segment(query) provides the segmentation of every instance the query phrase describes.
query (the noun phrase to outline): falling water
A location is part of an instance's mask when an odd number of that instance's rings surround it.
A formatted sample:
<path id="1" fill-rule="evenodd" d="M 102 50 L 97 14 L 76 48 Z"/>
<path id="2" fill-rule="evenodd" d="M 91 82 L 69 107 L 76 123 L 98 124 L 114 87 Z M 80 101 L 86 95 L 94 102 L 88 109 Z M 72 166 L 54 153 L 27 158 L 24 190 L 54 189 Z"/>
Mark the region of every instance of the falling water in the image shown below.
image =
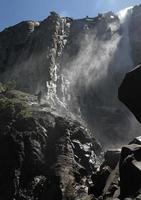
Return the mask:
<path id="1" fill-rule="evenodd" d="M 127 72 L 131 69 L 133 65 L 130 53 L 130 45 L 128 31 L 128 26 L 132 12 L 132 8 L 131 7 L 117 13 L 118 19 L 113 15 L 109 16 L 110 18 L 115 20 L 107 22 L 107 29 L 100 37 L 97 33 L 99 32 L 95 29 L 87 33 L 81 42 L 81 47 L 78 54 L 76 58 L 65 65 L 63 73 L 65 78 L 67 78 L 69 84 L 65 87 L 68 89 L 65 96 L 66 97 L 70 94 L 70 98 L 66 98 L 66 99 L 66 103 L 69 107 L 71 111 L 77 115 L 81 116 L 86 123 L 90 129 L 94 130 L 95 133 L 100 141 L 106 145 L 110 145 L 114 141 L 117 145 L 130 139 L 132 136 L 137 134 L 136 131 L 139 130 L 139 125 L 133 116 L 118 100 L 117 95 L 118 88 L 126 72 Z"/>

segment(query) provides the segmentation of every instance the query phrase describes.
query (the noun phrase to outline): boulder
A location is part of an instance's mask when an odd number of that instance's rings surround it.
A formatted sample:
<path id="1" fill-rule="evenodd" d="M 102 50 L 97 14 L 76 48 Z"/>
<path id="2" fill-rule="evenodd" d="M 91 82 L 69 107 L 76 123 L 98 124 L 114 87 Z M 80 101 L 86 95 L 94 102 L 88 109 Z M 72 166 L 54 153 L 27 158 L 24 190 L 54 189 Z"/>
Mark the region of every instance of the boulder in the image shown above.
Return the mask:
<path id="1" fill-rule="evenodd" d="M 120 101 L 122 101 L 132 112 L 139 121 L 140 123 L 141 121 L 141 92 L 140 88 L 141 82 L 141 65 L 138 65 L 137 67 L 128 73 L 126 75 L 120 87 L 119 86 L 118 94 Z"/>
<path id="2" fill-rule="evenodd" d="M 121 152 L 120 165 L 119 163 L 120 181 L 120 185 L 121 197 L 123 198 L 133 196 L 136 194 L 141 187 L 141 146 L 136 144 L 132 144 L 123 147 Z"/>
<path id="3" fill-rule="evenodd" d="M 141 136 L 139 136 L 135 138 L 134 137 L 133 141 L 132 141 L 128 144 L 136 144 L 141 145 Z"/>
<path id="4" fill-rule="evenodd" d="M 106 183 L 107 180 L 111 172 L 111 169 L 108 167 L 104 167 L 102 170 L 98 171 L 94 174 L 92 176 L 92 178 L 91 176 L 94 186 L 90 188 L 89 193 L 93 193 L 95 197 L 98 197 L 102 195 L 104 187 L 105 187 Z"/>
<path id="5" fill-rule="evenodd" d="M 139 194 L 136 198 L 136 200 L 141 200 L 141 194 Z"/>
<path id="6" fill-rule="evenodd" d="M 119 161 L 120 157 L 121 150 L 119 149 L 111 149 L 107 150 L 107 151 L 104 156 L 105 162 L 104 160 L 104 165 L 108 166 L 113 170 L 116 166 Z"/>

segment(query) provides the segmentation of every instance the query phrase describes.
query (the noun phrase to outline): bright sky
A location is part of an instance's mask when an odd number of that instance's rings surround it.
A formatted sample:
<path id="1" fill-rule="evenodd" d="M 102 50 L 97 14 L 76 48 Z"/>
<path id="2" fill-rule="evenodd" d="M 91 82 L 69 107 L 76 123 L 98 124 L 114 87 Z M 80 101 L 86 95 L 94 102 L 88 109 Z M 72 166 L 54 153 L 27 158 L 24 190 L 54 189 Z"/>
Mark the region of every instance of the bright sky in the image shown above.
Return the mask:
<path id="1" fill-rule="evenodd" d="M 118 11 L 129 6 L 141 4 L 141 0 L 0 0 L 0 30 L 24 20 L 42 20 L 48 16 L 50 11 L 55 11 L 62 15 L 69 16 L 75 18 L 82 18 L 88 15 L 93 17 L 97 15 L 97 13 L 100 13 L 110 11 Z"/>

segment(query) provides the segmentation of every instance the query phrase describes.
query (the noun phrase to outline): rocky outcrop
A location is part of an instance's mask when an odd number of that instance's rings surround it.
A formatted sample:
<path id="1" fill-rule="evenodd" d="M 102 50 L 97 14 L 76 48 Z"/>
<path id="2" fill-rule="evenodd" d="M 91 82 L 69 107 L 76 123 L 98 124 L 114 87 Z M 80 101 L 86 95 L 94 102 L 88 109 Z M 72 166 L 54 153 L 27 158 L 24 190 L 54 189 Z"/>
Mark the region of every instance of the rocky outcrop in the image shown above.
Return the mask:
<path id="1" fill-rule="evenodd" d="M 100 14 L 94 18 L 87 17 L 83 19 L 74 20 L 66 17 L 60 17 L 56 12 L 51 12 L 50 16 L 42 22 L 26 21 L 6 29 L 0 33 L 0 81 L 5 82 L 9 80 L 15 80 L 18 89 L 23 91 L 30 92 L 30 94 L 14 90 L 8 90 L 8 86 L 0 84 L 0 199 L 5 200 L 27 200 L 31 199 L 42 200 L 81 200 L 104 199 L 121 199 L 128 198 L 135 199 L 140 199 L 141 179 L 141 158 L 140 154 L 141 148 L 141 141 L 140 137 L 136 138 L 128 145 L 121 149 L 111 149 L 106 152 L 104 156 L 104 162 L 100 165 L 102 149 L 100 145 L 95 139 L 95 134 L 100 139 L 105 146 L 109 146 L 113 141 L 122 144 L 123 140 L 137 134 L 135 127 L 139 132 L 140 128 L 129 111 L 122 106 L 117 99 L 117 88 L 131 62 L 128 58 L 132 56 L 134 63 L 139 63 L 141 45 L 139 41 L 140 29 L 135 28 L 141 23 L 139 18 L 140 6 L 136 6 L 133 10 L 132 14 L 127 19 L 125 24 L 120 24 L 120 18 L 111 12 Z M 119 98 L 134 114 L 139 121 L 141 121 L 140 110 L 140 89 L 139 91 L 141 66 L 138 66 L 136 69 L 128 73 L 119 89 Z M 84 126 L 84 121 L 91 130 L 95 129 L 94 133 Z M 119 64 L 124 64 L 119 71 Z M 37 93 L 37 97 L 32 94 Z M 125 54 L 121 55 L 123 51 Z"/>
<path id="2" fill-rule="evenodd" d="M 120 158 L 121 149 L 111 149 L 107 150 L 107 151 L 104 156 L 105 161 L 104 164 L 105 166 L 109 166 L 112 170 L 114 170 L 118 163 Z"/>
<path id="3" fill-rule="evenodd" d="M 140 130 L 140 126 L 138 123 L 130 113 L 117 99 L 117 93 L 118 87 L 123 78 L 124 73 L 128 71 L 133 62 L 129 62 L 130 52 L 126 49 L 130 49 L 128 41 L 128 22 L 125 27 L 120 24 L 120 19 L 111 12 L 104 15 L 100 15 L 94 19 L 88 17 L 84 19 L 73 21 L 68 39 L 68 42 L 64 48 L 63 57 L 61 61 L 61 66 L 65 66 L 65 70 L 67 71 L 70 82 L 70 90 L 71 97 L 68 104 L 72 111 L 81 115 L 91 129 L 91 130 L 95 129 L 96 135 L 97 137 L 104 146 L 108 146 L 113 144 L 113 141 L 116 141 L 117 146 L 125 141 L 131 140 L 133 131 L 135 135 L 138 135 L 138 130 Z M 113 45 L 112 51 L 107 55 L 106 53 L 109 48 L 118 37 L 120 37 L 119 43 Z M 108 56 L 110 54 L 110 63 L 107 64 Z M 117 47 L 114 54 L 113 56 L 114 47 Z M 123 134 L 128 131 L 128 134 Z M 120 70 L 120 66 L 122 66 Z"/>
<path id="4" fill-rule="evenodd" d="M 52 12 L 50 16 L 42 22 L 38 22 L 30 21 L 20 23 L 12 27 L 6 29 L 2 32 L 0 34 L 0 67 L 1 74 L 0 79 L 3 80 L 14 80 L 17 82 L 17 86 L 20 90 L 29 92 L 33 93 L 38 92 L 39 89 L 46 89 L 46 81 L 53 81 L 52 85 L 55 80 L 56 74 L 57 60 L 60 57 L 62 49 L 65 44 L 65 37 L 66 39 L 69 32 L 69 27 L 72 19 L 66 18 L 60 18 L 56 13 Z M 20 76 L 22 73 L 22 77 Z M 51 84 L 50 82 L 47 84 Z"/>
<path id="5" fill-rule="evenodd" d="M 122 199 L 127 198 L 136 199 L 140 198 L 141 180 L 141 152 L 141 146 L 140 137 L 137 137 L 126 146 L 123 147 L 121 153 L 120 161 L 119 165 L 120 181 L 120 198 Z M 140 89 L 139 87 L 140 83 L 141 67 L 139 64 L 135 69 L 126 74 L 126 75 L 120 87 L 119 88 L 119 99 L 129 108 L 139 121 L 140 122 L 141 122 L 141 118 L 140 113 L 141 113 L 140 104 Z M 137 6 L 136 9 L 138 8 L 139 9 Z"/>
<path id="6" fill-rule="evenodd" d="M 131 63 L 130 54 L 130 45 L 128 39 L 128 24 L 121 24 L 120 18 L 112 12 L 101 14 L 94 18 L 88 17 L 76 20 L 66 17 L 60 17 L 56 12 L 51 12 L 50 16 L 41 22 L 28 21 L 20 23 L 12 27 L 6 29 L 0 33 L 0 82 L 6 82 L 10 80 L 16 80 L 17 89 L 34 94 L 38 94 L 42 90 L 44 100 L 53 107 L 66 114 L 70 113 L 85 122 L 91 131 L 95 130 L 95 134 L 100 141 L 105 146 L 111 145 L 116 140 L 117 146 L 122 143 L 131 138 L 133 128 L 136 136 L 140 129 L 139 125 L 127 110 L 119 102 L 117 98 L 117 90 L 125 72 L 128 70 Z M 134 26 L 133 18 L 129 26 Z M 132 44 L 132 49 L 134 53 L 134 44 Z M 125 136 L 124 132 L 128 132 L 128 135 Z M 119 62 L 122 67 L 119 70 Z M 127 52 L 124 56 L 122 52 Z M 137 12 L 135 7 L 134 13 Z M 131 42 L 132 34 L 130 40 Z M 132 28 L 130 29 L 137 30 Z"/>
<path id="7" fill-rule="evenodd" d="M 108 151 L 108 155 L 111 159 L 109 165 L 106 159 L 106 155 L 105 160 L 103 163 L 100 167 L 98 171 L 93 174 L 91 178 L 92 178 L 93 185 L 89 188 L 89 193 L 94 195 L 96 197 L 95 198 L 107 200 L 111 199 L 123 200 L 128 199 L 135 200 L 140 198 L 141 192 L 141 146 L 139 143 L 139 138 L 135 138 L 130 144 L 122 147 L 121 152 L 121 154 L 119 150 Z M 116 162 L 116 166 L 114 168 L 109 166 L 111 166 L 112 159 L 117 161 Z M 117 151 L 118 153 L 118 158 L 117 155 Z"/>
<path id="8" fill-rule="evenodd" d="M 104 162 L 101 165 L 97 170 L 91 177 L 93 183 L 94 184 L 89 187 L 89 193 L 94 195 L 97 198 L 101 199 L 106 199 L 110 198 L 112 199 L 118 197 L 120 193 L 118 192 L 117 192 L 119 188 L 119 172 L 118 163 L 120 159 L 120 150 L 118 149 L 111 149 L 113 150 L 108 150 L 105 154 L 104 158 Z"/>
<path id="9" fill-rule="evenodd" d="M 120 87 L 119 88 L 119 98 L 132 112 L 141 123 L 141 107 L 140 103 L 141 95 L 139 86 L 141 81 L 140 76 L 141 78 L 141 65 L 138 65 L 135 69 L 126 74 L 126 75 Z"/>
<path id="10" fill-rule="evenodd" d="M 106 167 L 100 168 L 102 169 L 93 174 L 91 178 L 92 178 L 93 184 L 95 186 L 90 187 L 89 192 L 89 193 L 94 195 L 96 198 L 101 196 L 103 195 L 103 191 L 106 184 L 109 176 L 110 176 L 111 172 L 111 170 L 108 166 L 104 166 Z"/>
<path id="11" fill-rule="evenodd" d="M 115 168 L 116 169 L 112 168 L 112 172 L 109 175 L 105 183 L 104 189 L 102 190 L 101 195 L 102 193 L 102 198 L 107 199 L 115 199 L 113 198 L 122 199 L 139 199 L 140 197 L 141 185 L 141 140 L 140 136 L 130 142 L 129 145 L 123 146 L 121 152 L 119 162 Z M 140 117 L 140 90 L 138 86 L 140 85 L 140 75 L 141 67 L 139 64 L 135 69 L 126 74 L 126 75 L 120 87 L 119 88 L 119 98 L 133 113 L 140 122 L 141 122 Z M 118 157 L 116 155 L 109 151 L 110 153 L 107 152 L 107 156 L 105 156 L 105 160 L 101 167 L 101 173 L 105 164 L 106 164 L 107 168 L 110 164 L 112 167 L 111 162 Z M 106 161 L 106 157 L 108 161 L 107 163 Z"/>
<path id="12" fill-rule="evenodd" d="M 121 197 L 123 198 L 135 196 L 139 191 L 141 187 L 141 165 L 140 167 L 141 159 L 140 153 L 141 151 L 141 146 L 136 144 L 130 144 L 132 145 L 124 146 L 122 149 L 120 161 L 120 169 L 119 167 L 120 173 L 120 185 Z"/>
<path id="13" fill-rule="evenodd" d="M 0 97 L 0 199 L 7 200 L 13 199 L 20 200 L 37 199 L 41 200 L 48 199 L 52 200 L 73 199 L 91 199 L 90 194 L 88 197 L 89 177 L 99 164 L 99 160 L 97 156 L 101 153 L 101 148 L 89 131 L 78 122 L 58 115 L 55 111 L 44 105 L 38 105 L 36 97 L 19 91 L 13 90 L 14 91 L 1 92 Z"/>

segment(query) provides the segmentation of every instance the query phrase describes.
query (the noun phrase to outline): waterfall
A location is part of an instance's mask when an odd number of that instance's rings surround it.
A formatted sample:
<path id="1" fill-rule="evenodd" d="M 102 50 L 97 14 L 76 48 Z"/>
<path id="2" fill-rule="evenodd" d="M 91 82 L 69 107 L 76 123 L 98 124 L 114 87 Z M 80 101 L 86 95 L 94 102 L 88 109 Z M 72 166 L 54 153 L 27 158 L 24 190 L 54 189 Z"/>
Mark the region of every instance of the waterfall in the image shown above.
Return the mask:
<path id="1" fill-rule="evenodd" d="M 56 32 L 54 35 L 54 45 L 53 43 L 52 48 L 49 49 L 48 55 L 50 56 L 51 60 L 50 70 L 49 75 L 50 73 L 50 79 L 46 81 L 46 92 L 44 100 L 49 104 L 51 108 L 56 109 L 59 114 L 64 115 L 64 114 L 67 115 L 68 109 L 67 111 L 66 96 L 66 89 L 68 93 L 68 90 L 65 88 L 68 88 L 68 81 L 63 74 L 60 74 L 58 73 L 60 69 L 60 61 L 63 50 L 67 42 L 68 33 L 70 29 L 70 24 L 69 19 L 67 20 L 66 18 L 62 17 L 57 21 L 57 25 L 58 27 Z"/>
<path id="2" fill-rule="evenodd" d="M 53 37 L 53 41 L 52 46 L 49 50 L 47 55 L 50 62 L 49 71 L 50 77 L 46 83 L 46 91 L 45 100 L 51 107 L 56 109 L 58 113 L 66 116 L 70 116 L 80 121 L 81 120 L 95 135 L 104 146 L 119 146 L 126 142 L 137 135 L 141 128 L 139 124 L 134 117 L 122 103 L 118 99 L 118 88 L 122 81 L 124 76 L 133 66 L 129 37 L 129 29 L 130 19 L 132 15 L 132 8 L 130 7 L 119 12 L 115 15 L 114 13 L 110 12 L 104 14 L 100 14 L 95 18 L 85 18 L 81 20 L 71 20 L 68 18 L 58 18 L 55 29 L 56 31 Z"/>
<path id="3" fill-rule="evenodd" d="M 102 15 L 97 26 L 92 31 L 88 31 L 89 29 L 87 25 L 87 32 L 80 42 L 80 49 L 76 58 L 69 61 L 64 67 L 63 74 L 69 84 L 65 86 L 67 87 L 66 98 L 69 94 L 70 97 L 65 99 L 68 106 L 71 112 L 75 113 L 76 116 L 80 116 L 90 129 L 94 131 L 100 141 L 105 145 L 111 145 L 113 141 L 119 145 L 132 137 L 139 128 L 139 125 L 133 116 L 119 101 L 117 97 L 118 88 L 126 72 L 127 72 L 132 68 L 133 64 L 130 53 L 130 45 L 128 31 L 128 26 L 132 12 L 132 8 L 131 7 L 117 13 L 117 15 L 113 15 L 111 12 Z"/>
<path id="4" fill-rule="evenodd" d="M 117 14 L 120 20 L 121 25 L 122 24 L 126 22 L 124 21 L 127 21 L 127 17 L 128 18 L 131 16 L 132 12 L 133 6 L 129 7 L 128 7 L 124 9 L 119 11 Z"/>

